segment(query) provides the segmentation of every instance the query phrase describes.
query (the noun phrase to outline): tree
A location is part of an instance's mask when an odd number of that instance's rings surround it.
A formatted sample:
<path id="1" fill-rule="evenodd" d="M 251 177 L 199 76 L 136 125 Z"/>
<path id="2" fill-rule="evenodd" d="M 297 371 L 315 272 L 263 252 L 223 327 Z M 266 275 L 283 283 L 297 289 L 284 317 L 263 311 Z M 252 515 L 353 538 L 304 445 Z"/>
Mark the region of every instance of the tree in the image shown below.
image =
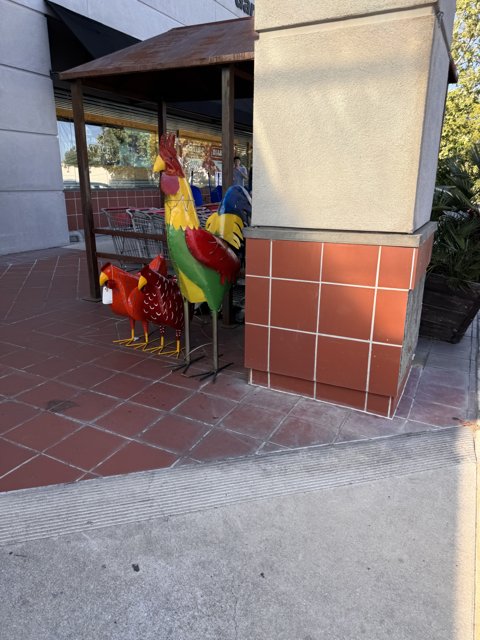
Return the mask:
<path id="1" fill-rule="evenodd" d="M 449 91 L 447 96 L 445 116 L 442 134 L 440 153 L 440 159 L 452 157 L 468 158 L 469 153 L 473 145 L 480 143 L 480 0 L 457 0 L 457 12 L 454 28 L 451 52 L 459 73 L 459 79 L 457 85 Z"/>

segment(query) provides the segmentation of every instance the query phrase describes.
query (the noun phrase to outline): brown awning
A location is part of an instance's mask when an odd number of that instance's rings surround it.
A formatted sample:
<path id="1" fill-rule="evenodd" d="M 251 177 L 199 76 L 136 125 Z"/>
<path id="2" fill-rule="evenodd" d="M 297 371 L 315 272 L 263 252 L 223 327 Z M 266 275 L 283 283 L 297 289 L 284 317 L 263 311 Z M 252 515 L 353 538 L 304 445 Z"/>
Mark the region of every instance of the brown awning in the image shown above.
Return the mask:
<path id="1" fill-rule="evenodd" d="M 156 102 L 160 99 L 169 101 L 208 100 L 219 98 L 221 66 L 235 63 L 238 75 L 235 82 L 236 97 L 240 98 L 253 96 L 253 71 L 254 43 L 258 36 L 254 29 L 254 20 L 249 17 L 224 21 L 176 28 L 157 36 L 61 73 L 60 80 L 81 79 L 87 85 L 112 92 Z"/>
<path id="2" fill-rule="evenodd" d="M 67 80 L 82 78 L 163 70 L 210 65 L 225 64 L 254 59 L 254 42 L 258 37 L 254 29 L 252 18 L 242 18 L 176 28 L 144 41 L 62 73 L 60 79 Z"/>

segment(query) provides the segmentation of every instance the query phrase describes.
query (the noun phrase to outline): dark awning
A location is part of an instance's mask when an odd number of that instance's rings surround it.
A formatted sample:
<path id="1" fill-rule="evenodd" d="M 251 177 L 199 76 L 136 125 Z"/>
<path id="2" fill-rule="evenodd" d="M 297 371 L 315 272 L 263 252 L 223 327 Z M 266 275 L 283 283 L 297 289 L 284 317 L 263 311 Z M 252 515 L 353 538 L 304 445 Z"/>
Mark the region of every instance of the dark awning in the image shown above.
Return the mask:
<path id="1" fill-rule="evenodd" d="M 138 39 L 84 16 L 69 10 L 53 2 L 46 0 L 46 4 L 50 7 L 55 14 L 83 46 L 94 60 L 95 59 L 140 42 Z"/>

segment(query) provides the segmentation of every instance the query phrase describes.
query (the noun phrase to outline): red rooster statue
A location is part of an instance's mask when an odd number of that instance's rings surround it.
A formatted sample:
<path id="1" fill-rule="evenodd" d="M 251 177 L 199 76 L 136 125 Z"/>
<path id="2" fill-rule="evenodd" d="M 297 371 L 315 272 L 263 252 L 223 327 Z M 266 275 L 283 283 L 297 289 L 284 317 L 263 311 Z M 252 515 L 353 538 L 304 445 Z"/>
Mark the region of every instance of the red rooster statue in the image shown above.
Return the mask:
<path id="1" fill-rule="evenodd" d="M 117 315 L 128 317 L 130 322 L 131 334 L 129 338 L 114 341 L 114 343 L 146 349 L 149 341 L 148 336 L 148 323 L 143 311 L 143 295 L 138 291 L 139 274 L 129 273 L 111 263 L 107 263 L 102 266 L 99 278 L 100 286 L 105 286 L 111 290 L 111 304 L 112 312 Z M 162 256 L 158 256 L 150 262 L 149 267 L 153 270 L 158 270 L 163 271 L 166 275 L 166 267 L 165 262 Z M 135 332 L 135 324 L 137 321 L 142 322 L 144 334 L 144 342 L 136 343 Z"/>
<path id="2" fill-rule="evenodd" d="M 181 350 L 180 339 L 184 324 L 184 318 L 183 299 L 175 278 L 164 273 L 153 271 L 149 266 L 145 266 L 141 271 L 137 289 L 143 293 L 143 312 L 145 319 L 160 326 L 160 346 L 148 349 L 151 352 L 160 352 L 164 355 L 174 355 L 179 356 Z M 165 344 L 165 325 L 173 327 L 176 331 L 176 346 L 174 350 L 164 352 Z"/>
<path id="3" fill-rule="evenodd" d="M 165 217 L 167 241 L 170 255 L 184 301 L 185 319 L 185 372 L 191 364 L 188 303 L 201 303 L 206 301 L 212 313 L 213 337 L 213 369 L 202 375 L 203 379 L 213 374 L 215 380 L 217 372 L 229 365 L 218 366 L 218 336 L 217 319 L 224 295 L 235 281 L 240 267 L 240 261 L 225 241 L 235 246 L 240 236 L 243 241 L 242 231 L 243 221 L 238 215 L 226 214 L 219 226 L 212 222 L 209 232 L 200 228 L 192 194 L 175 149 L 175 135 L 162 135 L 156 161 L 153 170 L 161 173 L 160 185 L 165 197 Z"/>

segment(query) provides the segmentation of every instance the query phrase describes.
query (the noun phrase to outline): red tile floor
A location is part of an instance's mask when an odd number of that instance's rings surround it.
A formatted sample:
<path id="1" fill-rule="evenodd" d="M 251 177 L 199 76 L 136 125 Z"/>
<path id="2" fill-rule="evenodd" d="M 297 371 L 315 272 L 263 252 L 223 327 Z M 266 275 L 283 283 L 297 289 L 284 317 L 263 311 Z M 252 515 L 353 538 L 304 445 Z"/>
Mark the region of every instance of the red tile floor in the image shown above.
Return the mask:
<path id="1" fill-rule="evenodd" d="M 171 372 L 173 360 L 112 344 L 112 340 L 129 335 L 128 322 L 112 315 L 108 307 L 84 300 L 88 290 L 83 252 L 72 249 L 59 249 L 0 257 L 0 491 L 5 491 L 163 467 L 270 453 L 283 450 L 462 425 L 475 418 L 477 333 L 476 324 L 458 346 L 421 340 L 410 378 L 395 418 L 391 420 L 248 385 L 243 363 L 243 326 L 220 329 L 221 350 L 226 360 L 235 362 L 212 383 Z M 207 319 L 194 318 L 192 343 L 196 345 L 210 342 L 210 326 Z M 208 364 L 208 357 L 197 365 L 197 372 Z"/>

